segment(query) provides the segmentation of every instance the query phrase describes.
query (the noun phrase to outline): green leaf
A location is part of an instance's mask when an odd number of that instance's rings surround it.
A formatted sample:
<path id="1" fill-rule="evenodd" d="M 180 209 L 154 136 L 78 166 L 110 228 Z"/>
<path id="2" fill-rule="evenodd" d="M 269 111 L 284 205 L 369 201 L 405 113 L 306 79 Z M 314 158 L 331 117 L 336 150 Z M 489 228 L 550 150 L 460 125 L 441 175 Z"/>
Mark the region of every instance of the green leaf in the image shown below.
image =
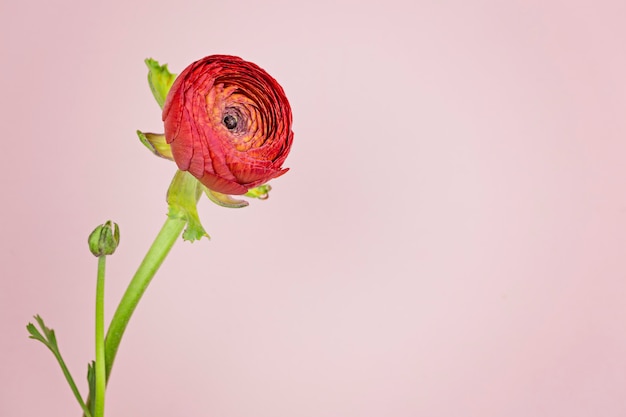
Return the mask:
<path id="1" fill-rule="evenodd" d="M 96 385 L 95 368 L 95 361 L 91 361 L 88 365 L 87 378 L 89 390 L 89 394 L 87 397 L 87 401 L 86 405 L 89 409 L 92 415 L 94 414 L 95 403 L 93 399 L 95 398 Z"/>
<path id="2" fill-rule="evenodd" d="M 46 345 L 46 346 L 55 353 L 59 350 L 58 349 L 55 335 L 53 330 L 45 326 L 43 319 L 38 315 L 34 316 L 34 317 L 42 331 L 43 331 L 43 335 L 32 323 L 28 323 L 27 330 L 30 334 L 29 338 L 31 338 L 39 341 Z"/>
<path id="3" fill-rule="evenodd" d="M 26 326 L 30 338 L 37 340 L 41 342 L 48 347 L 55 357 L 74 395 L 82 409 L 86 417 L 91 417 L 91 413 L 84 402 L 72 377 L 59 351 L 55 334 L 53 330 L 45 326 L 43 319 L 38 315 L 34 316 L 34 317 L 41 330 L 37 329 L 34 324 L 30 323 Z"/>
<path id="4" fill-rule="evenodd" d="M 187 172 L 178 170 L 173 179 L 168 190 L 167 196 L 167 200 L 169 207 L 168 216 L 173 219 L 181 219 L 187 221 L 187 226 L 183 233 L 183 239 L 192 242 L 203 237 L 211 238 L 202 226 L 197 211 L 197 203 L 202 192 L 202 187 L 197 179 Z"/>
<path id="5" fill-rule="evenodd" d="M 88 365 L 87 378 L 89 389 L 90 394 L 95 393 L 95 361 L 91 361 Z"/>
<path id="6" fill-rule="evenodd" d="M 167 67 L 167 64 L 161 65 L 156 60 L 149 58 L 145 60 L 145 62 L 149 69 L 148 80 L 151 90 L 157 102 L 161 108 L 163 108 L 167 95 L 177 75 L 170 73 Z"/>
<path id="7" fill-rule="evenodd" d="M 47 342 L 43 336 L 31 322 L 27 326 L 27 330 L 30 334 L 29 338 L 37 340 L 47 345 Z"/>

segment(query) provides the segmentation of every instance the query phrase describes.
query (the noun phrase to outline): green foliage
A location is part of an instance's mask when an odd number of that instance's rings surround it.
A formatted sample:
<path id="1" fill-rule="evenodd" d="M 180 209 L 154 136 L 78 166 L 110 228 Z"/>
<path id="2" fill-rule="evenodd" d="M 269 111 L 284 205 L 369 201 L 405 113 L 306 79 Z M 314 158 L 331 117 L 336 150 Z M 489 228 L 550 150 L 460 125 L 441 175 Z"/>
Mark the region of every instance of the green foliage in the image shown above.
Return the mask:
<path id="1" fill-rule="evenodd" d="M 167 95 L 177 75 L 170 73 L 166 64 L 160 66 L 159 62 L 149 57 L 145 62 L 149 69 L 148 80 L 151 90 L 157 102 L 161 108 L 163 108 Z"/>
<path id="2" fill-rule="evenodd" d="M 43 334 L 36 328 L 34 324 L 30 323 L 27 326 L 27 330 L 30 334 L 29 338 L 33 339 L 38 340 L 48 347 L 53 353 L 58 352 L 58 347 L 55 334 L 53 330 L 45 326 L 43 319 L 38 315 L 34 316 Z"/>
<path id="3" fill-rule="evenodd" d="M 32 323 L 28 323 L 26 327 L 29 334 L 30 334 L 29 338 L 37 340 L 44 344 L 53 354 L 57 360 L 71 389 L 80 405 L 86 417 L 91 417 L 91 414 L 82 398 L 70 373 L 62 357 L 57 343 L 56 336 L 53 329 L 46 327 L 43 319 L 38 315 L 34 316 L 34 317 L 41 331 Z"/>
<path id="4" fill-rule="evenodd" d="M 187 226 L 183 233 L 183 239 L 192 242 L 200 239 L 205 236 L 210 238 L 200 222 L 197 210 L 197 203 L 202 191 L 201 185 L 197 179 L 187 172 L 178 170 L 173 179 L 168 190 L 167 197 L 167 202 L 169 207 L 168 216 L 173 219 L 179 219 L 187 221 Z"/>
<path id="5" fill-rule="evenodd" d="M 89 390 L 89 394 L 87 398 L 87 403 L 86 405 L 89 409 L 92 415 L 94 414 L 95 403 L 93 399 L 95 398 L 96 388 L 95 364 L 95 361 L 91 361 L 88 365 L 87 378 Z M 82 416 L 86 417 L 85 415 Z"/>

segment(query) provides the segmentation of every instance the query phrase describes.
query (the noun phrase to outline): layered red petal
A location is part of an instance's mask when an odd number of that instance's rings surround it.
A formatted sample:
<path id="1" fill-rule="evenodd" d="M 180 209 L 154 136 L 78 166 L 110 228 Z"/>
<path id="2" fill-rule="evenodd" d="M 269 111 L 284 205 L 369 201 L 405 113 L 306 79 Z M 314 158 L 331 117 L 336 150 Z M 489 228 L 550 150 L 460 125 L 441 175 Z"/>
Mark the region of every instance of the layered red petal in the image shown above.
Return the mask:
<path id="1" fill-rule="evenodd" d="M 176 79 L 168 95 L 163 111 L 163 117 L 167 142 L 171 145 L 173 157 L 180 169 L 188 171 L 210 189 L 225 194 L 243 194 L 249 189 L 286 173 L 282 166 L 290 150 L 293 139 L 291 109 L 283 90 L 273 78 L 258 66 L 237 57 L 222 55 L 213 55 L 202 59 L 190 65 Z"/>

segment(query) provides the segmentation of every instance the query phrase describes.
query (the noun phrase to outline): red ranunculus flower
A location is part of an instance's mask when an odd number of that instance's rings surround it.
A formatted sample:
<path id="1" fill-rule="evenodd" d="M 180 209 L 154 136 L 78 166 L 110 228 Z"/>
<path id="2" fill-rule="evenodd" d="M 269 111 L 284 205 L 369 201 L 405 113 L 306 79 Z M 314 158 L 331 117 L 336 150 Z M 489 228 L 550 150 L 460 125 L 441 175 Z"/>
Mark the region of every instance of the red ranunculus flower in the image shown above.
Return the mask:
<path id="1" fill-rule="evenodd" d="M 234 56 L 212 55 L 195 62 L 186 68 L 175 80 L 167 96 L 163 110 L 166 140 L 170 144 L 173 157 L 180 170 L 188 171 L 210 190 L 225 194 L 243 194 L 251 189 L 283 174 L 288 170 L 281 167 L 289 152 L 293 138 L 291 109 L 282 87 L 268 74 L 256 65 Z"/>

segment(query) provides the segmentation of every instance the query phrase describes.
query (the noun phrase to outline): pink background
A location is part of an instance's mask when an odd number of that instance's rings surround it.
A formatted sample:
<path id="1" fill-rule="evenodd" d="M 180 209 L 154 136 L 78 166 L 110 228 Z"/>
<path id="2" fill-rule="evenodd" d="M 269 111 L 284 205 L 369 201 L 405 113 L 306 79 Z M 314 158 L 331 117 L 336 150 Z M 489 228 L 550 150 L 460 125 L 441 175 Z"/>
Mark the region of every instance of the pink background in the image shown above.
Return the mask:
<path id="1" fill-rule="evenodd" d="M 0 254 L 0 416 L 81 415 L 50 352 L 27 337 L 24 325 L 38 312 L 56 330 L 64 356 L 84 391 L 86 363 L 93 358 L 93 313 L 96 261 L 87 251 L 86 235 L 109 217 L 121 224 L 122 244 L 108 264 L 106 309 L 109 318 L 130 277 L 165 218 L 164 195 L 175 165 L 151 156 L 138 142 L 134 130 L 161 131 L 160 112 L 149 92 L 143 58 L 155 57 L 177 73 L 194 60 L 213 53 L 230 53 L 258 63 L 282 83 L 294 109 L 296 140 L 287 164 L 293 171 L 274 182 L 270 199 L 241 210 L 222 209 L 203 199 L 198 210 L 213 240 L 177 244 L 140 304 L 122 344 L 108 391 L 107 416 L 335 417 L 408 416 L 626 416 L 626 4 L 622 1 L 348 1 L 134 1 L 94 2 L 79 0 L 24 2 L 4 0 L 0 3 L 2 232 Z"/>

